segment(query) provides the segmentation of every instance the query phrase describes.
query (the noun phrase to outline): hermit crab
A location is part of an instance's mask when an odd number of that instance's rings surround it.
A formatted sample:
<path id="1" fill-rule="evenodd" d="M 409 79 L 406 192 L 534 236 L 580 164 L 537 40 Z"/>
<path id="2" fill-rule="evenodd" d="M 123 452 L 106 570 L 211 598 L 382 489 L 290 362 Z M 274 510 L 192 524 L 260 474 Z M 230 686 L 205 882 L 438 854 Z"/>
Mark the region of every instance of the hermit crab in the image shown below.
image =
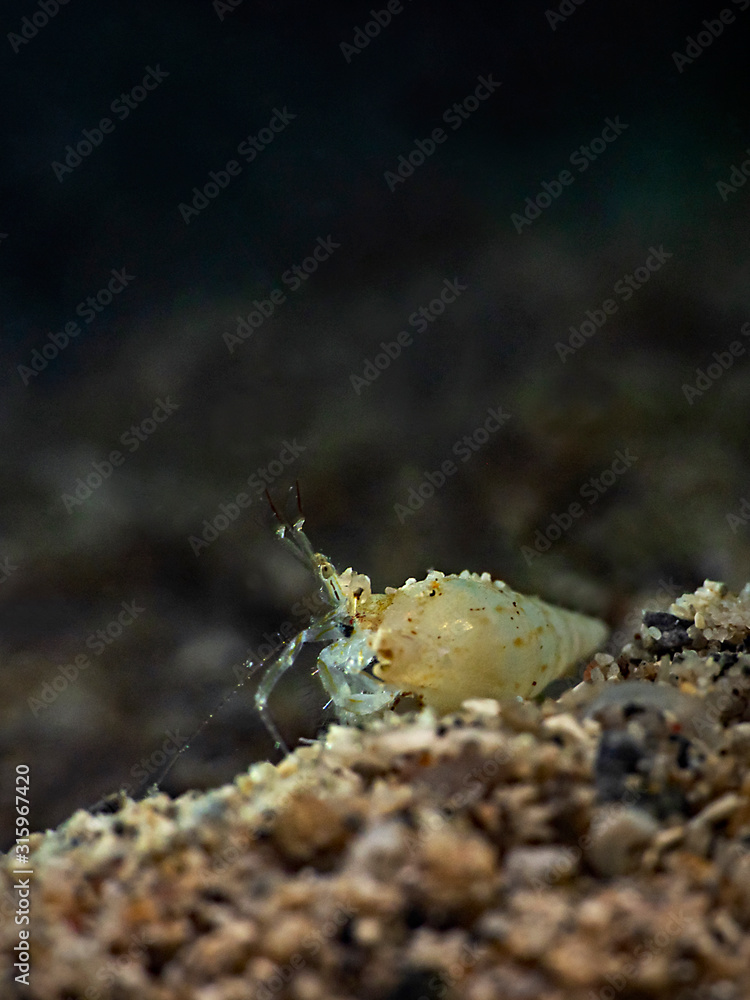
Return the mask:
<path id="1" fill-rule="evenodd" d="M 350 568 L 339 574 L 329 558 L 315 551 L 303 530 L 304 516 L 290 524 L 270 504 L 280 522 L 277 533 L 315 573 L 329 609 L 283 646 L 278 656 L 268 665 L 255 694 L 256 709 L 278 747 L 287 749 L 267 706 L 270 694 L 282 675 L 291 668 L 305 643 L 328 643 L 317 659 L 317 672 L 340 720 L 350 724 L 393 706 L 406 695 L 442 714 L 458 709 L 465 699 L 529 697 L 540 692 L 549 682 L 568 673 L 580 659 L 594 652 L 609 632 L 601 620 L 551 605 L 536 597 L 521 595 L 487 573 L 446 574 L 431 569 L 423 580 L 409 579 L 399 588 L 386 587 L 384 594 L 373 594 L 370 579 Z"/>

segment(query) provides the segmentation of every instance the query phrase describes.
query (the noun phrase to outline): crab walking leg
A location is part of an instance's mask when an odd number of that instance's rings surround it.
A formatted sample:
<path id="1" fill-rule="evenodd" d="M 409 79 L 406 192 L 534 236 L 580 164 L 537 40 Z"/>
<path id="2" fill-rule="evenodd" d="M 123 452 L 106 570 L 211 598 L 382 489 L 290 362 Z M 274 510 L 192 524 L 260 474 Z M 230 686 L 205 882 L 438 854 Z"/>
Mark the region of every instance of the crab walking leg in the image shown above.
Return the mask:
<path id="1" fill-rule="evenodd" d="M 261 718 L 277 747 L 288 753 L 288 748 L 273 720 L 267 705 L 271 692 L 283 674 L 292 667 L 303 646 L 310 642 L 323 641 L 330 630 L 330 626 L 306 628 L 283 646 L 276 660 L 268 666 L 255 693 L 255 702 L 256 708 Z"/>

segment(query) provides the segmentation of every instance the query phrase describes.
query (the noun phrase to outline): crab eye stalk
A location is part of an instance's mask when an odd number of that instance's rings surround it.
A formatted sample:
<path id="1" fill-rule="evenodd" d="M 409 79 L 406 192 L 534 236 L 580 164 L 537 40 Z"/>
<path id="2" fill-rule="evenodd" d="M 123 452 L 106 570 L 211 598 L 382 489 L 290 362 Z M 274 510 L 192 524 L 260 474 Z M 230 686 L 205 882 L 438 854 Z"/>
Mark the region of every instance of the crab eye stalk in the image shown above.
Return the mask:
<path id="1" fill-rule="evenodd" d="M 328 593 L 334 602 L 339 603 L 344 600 L 344 596 L 335 567 L 326 557 L 319 553 L 315 555 L 315 561 L 320 579 Z"/>

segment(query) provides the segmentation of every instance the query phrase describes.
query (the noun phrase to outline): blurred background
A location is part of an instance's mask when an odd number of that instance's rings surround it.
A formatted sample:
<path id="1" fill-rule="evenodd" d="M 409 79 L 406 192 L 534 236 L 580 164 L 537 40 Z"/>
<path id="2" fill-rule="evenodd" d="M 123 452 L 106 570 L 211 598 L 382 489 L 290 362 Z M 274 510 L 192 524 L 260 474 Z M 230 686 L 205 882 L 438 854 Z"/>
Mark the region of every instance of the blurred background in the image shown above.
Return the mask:
<path id="1" fill-rule="evenodd" d="M 299 480 L 310 539 L 337 564 L 371 574 L 376 591 L 429 569 L 489 571 L 519 589 L 604 616 L 624 636 L 645 603 L 661 607 L 710 576 L 741 588 L 748 576 L 750 501 L 747 418 L 750 399 L 750 123 L 747 58 L 748 1 L 674 3 L 428 4 L 423 0 L 315 5 L 287 0 L 231 0 L 92 5 L 8 0 L 3 7 L 3 134 L 0 215 L 2 477 L 0 481 L 0 816 L 0 846 L 10 844 L 10 796 L 16 763 L 31 765 L 32 828 L 43 829 L 124 786 L 132 792 L 151 779 L 256 663 L 305 625 L 314 580 L 277 540 L 264 488 L 283 506 Z M 279 758 L 252 707 L 253 676 L 203 730 L 163 783 L 170 793 L 220 784 L 256 760 Z M 289 742 L 314 736 L 326 719 L 311 655 L 274 695 L 273 711 Z"/>

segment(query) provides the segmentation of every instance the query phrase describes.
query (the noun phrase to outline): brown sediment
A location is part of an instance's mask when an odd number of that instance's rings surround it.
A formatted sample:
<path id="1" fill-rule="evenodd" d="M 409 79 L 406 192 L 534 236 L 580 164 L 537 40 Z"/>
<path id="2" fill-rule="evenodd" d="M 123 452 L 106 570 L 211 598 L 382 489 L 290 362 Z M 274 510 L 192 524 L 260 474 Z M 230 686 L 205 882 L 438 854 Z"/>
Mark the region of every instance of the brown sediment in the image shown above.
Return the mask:
<path id="1" fill-rule="evenodd" d="M 418 1000 L 583 1000 L 593 995 L 662 1000 L 744 1000 L 750 993 L 750 651 L 750 590 L 735 596 L 709 583 L 663 612 L 647 612 L 635 639 L 616 657 L 599 653 L 588 667 L 587 680 L 554 703 L 474 701 L 440 721 L 430 710 L 407 716 L 388 715 L 361 728 L 332 726 L 325 739 L 297 750 L 279 765 L 257 764 L 228 786 L 171 800 L 161 793 L 138 803 L 125 799 L 115 813 L 76 812 L 61 828 L 31 837 L 31 986 L 14 983 L 18 927 L 9 919 L 0 926 L 0 993 L 41 1000 L 248 1000 Z M 14 857 L 0 865 L 1 895 L 13 899 Z"/>

